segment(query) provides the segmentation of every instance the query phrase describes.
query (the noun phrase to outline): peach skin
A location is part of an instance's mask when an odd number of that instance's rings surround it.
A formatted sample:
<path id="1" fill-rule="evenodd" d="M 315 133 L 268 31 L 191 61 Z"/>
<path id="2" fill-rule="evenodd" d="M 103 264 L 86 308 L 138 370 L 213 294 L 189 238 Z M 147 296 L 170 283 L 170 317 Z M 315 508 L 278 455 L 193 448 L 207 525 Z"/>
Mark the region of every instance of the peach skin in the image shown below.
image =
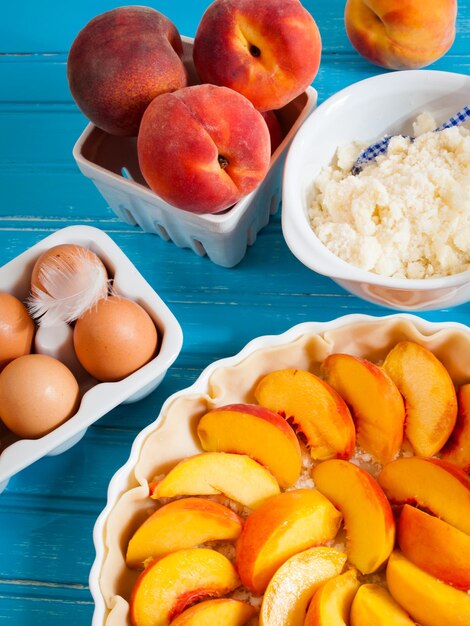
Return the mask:
<path id="1" fill-rule="evenodd" d="M 129 542 L 126 557 L 126 564 L 132 568 L 142 568 L 146 560 L 150 558 L 158 558 L 181 549 L 192 548 L 209 541 L 222 540 L 229 541 L 237 539 L 242 529 L 242 519 L 230 509 L 216 502 L 202 498 L 188 497 L 171 502 L 163 506 L 153 513 L 136 531 Z"/>
<path id="2" fill-rule="evenodd" d="M 276 478 L 282 488 L 291 487 L 299 477 L 301 469 L 301 454 L 299 442 L 292 428 L 282 417 L 266 408 L 257 405 L 243 404 L 233 404 L 214 409 L 203 416 L 199 422 L 197 431 L 203 450 L 214 452 L 218 451 L 245 454 L 254 459 L 267 468 Z"/>
<path id="3" fill-rule="evenodd" d="M 459 589 L 466 590 L 470 589 L 470 536 L 464 533 L 443 521 L 409 505 L 405 505 L 402 510 L 397 525 L 397 536 L 398 544 L 404 556 L 423 570 L 442 581 Z"/>
<path id="4" fill-rule="evenodd" d="M 179 462 L 153 489 L 152 498 L 170 498 L 183 495 L 207 495 L 222 494 L 252 509 L 257 508 L 268 498 L 279 493 L 279 486 L 275 478 L 261 465 L 246 455 L 217 452 L 212 453 L 208 452 L 190 457 Z"/>
<path id="5" fill-rule="evenodd" d="M 323 363 L 323 372 L 326 380 L 340 395 L 346 402 L 350 409 L 356 426 L 356 436 L 358 444 L 366 451 L 373 455 L 381 464 L 391 461 L 401 448 L 403 437 L 405 414 L 403 399 L 395 384 L 385 372 L 369 361 L 364 359 L 347 354 L 331 354 Z"/>
<path id="6" fill-rule="evenodd" d="M 470 535 L 470 480 L 464 471 L 443 460 L 413 457 L 398 459 L 384 466 L 378 477 L 378 481 L 389 500 L 393 504 L 413 504 L 430 511 L 444 521 L 465 533 Z"/>
<path id="7" fill-rule="evenodd" d="M 217 0 L 208 7 L 201 20 L 195 36 L 193 56 L 195 65 L 202 82 L 224 85 L 242 93 L 261 111 L 281 108 L 303 92 L 316 76 L 319 66 L 321 54 L 321 40 L 319 31 L 313 18 L 297 0 Z"/>
<path id="8" fill-rule="evenodd" d="M 389 590 L 396 601 L 412 618 L 422 626 L 468 626 L 470 622 L 470 595 L 445 584 L 419 568 L 406 558 L 398 551 L 394 551 L 390 557 L 387 567 L 386 577 Z"/>
<path id="9" fill-rule="evenodd" d="M 348 0 L 345 9 L 345 23 L 348 36 L 355 49 L 370 62 L 389 69 L 417 69 L 430 64 L 445 54 L 451 46 L 455 37 L 455 25 L 457 10 L 457 0 L 429 0 L 425 3 L 419 0 Z"/>
<path id="10" fill-rule="evenodd" d="M 359 589 L 352 603 L 350 618 L 350 626 L 414 626 L 415 623 L 393 598 L 385 588 L 377 584 L 363 584 Z"/>
<path id="11" fill-rule="evenodd" d="M 357 570 L 351 569 L 340 575 L 330 579 L 321 585 L 315 593 L 310 603 L 307 613 L 305 621 L 303 626 L 349 626 L 349 620 L 350 608 L 360 583 L 357 577 Z"/>
<path id="12" fill-rule="evenodd" d="M 457 400 L 454 385 L 447 371 L 440 361 L 426 348 L 411 341 L 401 341 L 388 354 L 383 364 L 384 369 L 396 385 L 404 397 L 406 414 L 405 434 L 412 446 L 416 455 L 421 456 L 433 456 L 443 447 L 451 434 L 455 424 L 457 415 Z"/>
<path id="13" fill-rule="evenodd" d="M 265 176 L 269 168 L 271 151 L 269 130 L 262 116 L 245 97 L 229 88 L 204 84 L 192 86 L 155 98 L 144 113 L 139 131 L 137 144 L 139 164 L 144 178 L 153 191 L 170 204 L 180 209 L 195 213 L 214 213 L 226 209 L 255 189 Z"/>
<path id="14" fill-rule="evenodd" d="M 290 368 L 269 373 L 260 380 L 255 390 L 255 396 L 258 403 L 284 416 L 305 439 L 313 459 L 322 460 L 333 458 L 348 458 L 352 455 L 355 445 L 355 427 L 347 405 L 335 390 L 318 377 L 307 371 Z"/>
<path id="15" fill-rule="evenodd" d="M 71 46 L 67 63 L 67 74 L 70 90 L 79 108 L 95 125 L 112 134 L 119 135 L 137 135 L 142 116 L 146 108 L 155 97 L 162 93 L 176 90 L 186 86 L 187 78 L 182 59 L 182 41 L 174 24 L 162 14 L 150 7 L 138 6 L 124 6 L 106 12 L 93 18 L 79 33 Z"/>
<path id="16" fill-rule="evenodd" d="M 263 598 L 260 615 L 260 626 L 303 626 L 308 604 L 316 590 L 323 582 L 340 574 L 346 561 L 346 554 L 335 549 L 324 547 L 315 547 L 293 556 L 278 569 L 269 583 Z"/>
<path id="17" fill-rule="evenodd" d="M 441 457 L 446 460 L 460 467 L 466 472 L 470 472 L 470 384 L 461 386 L 457 394 L 458 404 L 458 414 L 456 424 L 451 436 L 441 452 Z"/>
<path id="18" fill-rule="evenodd" d="M 256 615 L 256 609 L 251 605 L 232 599 L 224 598 L 201 602 L 187 609 L 171 622 L 171 626 L 244 626 L 250 619 Z"/>
<path id="19" fill-rule="evenodd" d="M 258 595 L 263 593 L 273 575 L 288 558 L 308 548 L 325 543 L 335 537 L 341 522 L 341 515 L 321 493 L 312 489 L 299 489 L 279 494 L 269 499 L 247 518 L 242 532 L 237 542 L 236 559 L 237 570 L 244 585 Z"/>
<path id="20" fill-rule="evenodd" d="M 395 534 L 395 526 L 392 511 L 388 501 L 379 485 L 371 475 L 350 462 L 341 460 L 331 460 L 321 463 L 312 469 L 312 475 L 316 488 L 328 498 L 343 515 L 347 538 L 347 547 L 348 559 L 361 573 L 366 574 L 376 571 L 386 560 L 393 549 Z"/>
<path id="21" fill-rule="evenodd" d="M 266 111 L 261 114 L 267 125 L 269 131 L 271 144 L 271 154 L 273 154 L 282 142 L 284 138 L 284 133 L 281 126 L 279 121 L 274 111 Z"/>
<path id="22" fill-rule="evenodd" d="M 234 568 L 228 559 L 216 551 L 202 548 L 194 548 L 175 552 L 152 562 L 140 575 L 135 584 L 130 599 L 130 615 L 133 626 L 167 626 L 183 611 L 198 600 L 225 595 L 239 586 L 240 582 Z"/>

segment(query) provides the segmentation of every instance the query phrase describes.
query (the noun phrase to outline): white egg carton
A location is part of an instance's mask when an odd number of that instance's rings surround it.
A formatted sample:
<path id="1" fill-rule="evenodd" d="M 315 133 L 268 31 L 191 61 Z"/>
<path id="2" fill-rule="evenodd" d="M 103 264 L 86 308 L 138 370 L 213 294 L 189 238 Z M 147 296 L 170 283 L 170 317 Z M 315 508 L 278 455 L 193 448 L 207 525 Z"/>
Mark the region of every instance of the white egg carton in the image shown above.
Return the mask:
<path id="1" fill-rule="evenodd" d="M 45 455 L 57 455 L 70 448 L 81 439 L 90 425 L 121 403 L 137 401 L 149 394 L 158 386 L 181 350 L 183 339 L 181 327 L 169 309 L 113 240 L 99 229 L 87 226 L 71 226 L 55 232 L 0 268 L 0 291 L 5 291 L 24 301 L 29 294 L 31 273 L 35 262 L 42 252 L 58 244 L 72 243 L 82 245 L 94 251 L 101 259 L 107 268 L 115 289 L 118 293 L 139 303 L 151 316 L 159 332 L 160 342 L 158 354 L 147 364 L 121 381 L 101 383 L 90 378 L 81 382 L 85 390 L 77 413 L 67 421 L 39 439 L 20 439 L 8 432 L 1 435 L 0 472 L 0 493 L 5 488 L 10 477 Z"/>
<path id="2" fill-rule="evenodd" d="M 276 113 L 285 135 L 284 139 L 272 156 L 268 174 L 256 190 L 225 211 L 218 214 L 197 215 L 171 206 L 149 189 L 139 168 L 135 138 L 112 136 L 89 123 L 74 146 L 73 155 L 82 173 L 92 180 L 116 215 L 131 225 L 139 225 L 145 232 L 157 234 L 164 240 L 171 240 L 179 247 L 192 249 L 199 256 L 207 255 L 212 262 L 225 267 L 233 267 L 243 259 L 248 245 L 254 244 L 258 232 L 269 223 L 270 215 L 277 211 L 281 200 L 281 189 L 283 165 L 288 147 L 298 129 L 317 103 L 317 92 L 312 86 Z M 183 59 L 188 71 L 191 85 L 198 82 L 192 59 L 193 38 L 183 37 L 184 54 Z"/>

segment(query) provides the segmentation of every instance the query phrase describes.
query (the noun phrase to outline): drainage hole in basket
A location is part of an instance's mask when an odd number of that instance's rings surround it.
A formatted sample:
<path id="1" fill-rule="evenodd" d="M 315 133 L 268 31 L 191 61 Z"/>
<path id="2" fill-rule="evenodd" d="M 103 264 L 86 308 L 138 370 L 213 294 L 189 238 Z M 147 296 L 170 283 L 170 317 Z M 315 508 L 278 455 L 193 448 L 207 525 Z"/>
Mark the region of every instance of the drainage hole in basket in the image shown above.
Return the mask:
<path id="1" fill-rule="evenodd" d="M 193 246 L 193 249 L 196 253 L 197 254 L 201 256 L 205 256 L 206 255 L 206 251 L 204 245 L 199 241 L 193 238 L 192 242 Z"/>
<path id="2" fill-rule="evenodd" d="M 121 169 L 121 173 L 123 177 L 129 180 L 133 181 L 133 179 L 129 171 L 126 167 L 122 167 Z"/>
<path id="3" fill-rule="evenodd" d="M 160 235 L 160 237 L 166 241 L 170 241 L 170 237 L 166 229 L 160 224 L 156 222 L 154 222 L 154 224 L 155 232 Z"/>
<path id="4" fill-rule="evenodd" d="M 250 247 L 251 246 L 255 243 L 257 236 L 257 231 L 254 225 L 252 224 L 249 228 L 247 232 L 247 243 Z"/>
<path id="5" fill-rule="evenodd" d="M 271 197 L 270 206 L 270 214 L 273 215 L 276 213 L 279 207 L 280 203 L 279 199 L 278 201 L 278 197 L 276 194 Z"/>
<path id="6" fill-rule="evenodd" d="M 137 222 L 131 213 L 125 206 L 120 204 L 119 206 L 118 204 L 118 210 L 123 220 L 130 224 L 130 225 L 135 226 L 137 225 Z"/>

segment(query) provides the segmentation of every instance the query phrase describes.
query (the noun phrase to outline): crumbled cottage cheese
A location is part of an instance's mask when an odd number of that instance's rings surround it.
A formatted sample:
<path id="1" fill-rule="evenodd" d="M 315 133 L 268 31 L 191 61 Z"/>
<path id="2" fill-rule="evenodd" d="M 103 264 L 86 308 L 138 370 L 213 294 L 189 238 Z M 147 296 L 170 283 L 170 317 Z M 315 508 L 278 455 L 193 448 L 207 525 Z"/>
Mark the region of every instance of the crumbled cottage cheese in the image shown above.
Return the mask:
<path id="1" fill-rule="evenodd" d="M 363 269 L 387 276 L 407 278 L 425 278 L 449 275 L 470 269 L 470 131 L 462 127 L 455 127 L 439 132 L 431 132 L 437 125 L 431 115 L 423 112 L 414 124 L 415 142 L 401 136 L 393 137 L 386 153 L 364 167 L 363 171 L 356 176 L 349 174 L 353 163 L 367 145 L 353 144 L 338 148 L 333 163 L 322 170 L 313 187 L 310 201 L 309 216 L 312 228 L 322 243 L 341 259 Z"/>

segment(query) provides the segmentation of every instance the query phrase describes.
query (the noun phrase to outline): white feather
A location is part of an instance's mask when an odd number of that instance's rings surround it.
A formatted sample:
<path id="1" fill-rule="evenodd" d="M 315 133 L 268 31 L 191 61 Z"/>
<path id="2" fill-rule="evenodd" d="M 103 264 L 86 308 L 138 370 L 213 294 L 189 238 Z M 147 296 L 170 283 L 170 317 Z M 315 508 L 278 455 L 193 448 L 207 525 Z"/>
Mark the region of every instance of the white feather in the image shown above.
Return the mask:
<path id="1" fill-rule="evenodd" d="M 53 326 L 59 323 L 74 321 L 95 305 L 98 301 L 107 295 L 108 283 L 106 272 L 102 264 L 85 255 L 77 254 L 73 261 L 73 265 L 65 260 L 55 258 L 53 263 L 49 264 L 45 263 L 40 267 L 39 278 L 45 291 L 34 286 L 27 303 L 31 316 L 38 321 L 39 325 L 46 327 Z"/>

